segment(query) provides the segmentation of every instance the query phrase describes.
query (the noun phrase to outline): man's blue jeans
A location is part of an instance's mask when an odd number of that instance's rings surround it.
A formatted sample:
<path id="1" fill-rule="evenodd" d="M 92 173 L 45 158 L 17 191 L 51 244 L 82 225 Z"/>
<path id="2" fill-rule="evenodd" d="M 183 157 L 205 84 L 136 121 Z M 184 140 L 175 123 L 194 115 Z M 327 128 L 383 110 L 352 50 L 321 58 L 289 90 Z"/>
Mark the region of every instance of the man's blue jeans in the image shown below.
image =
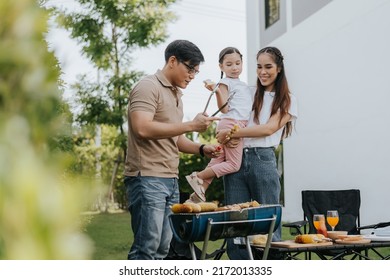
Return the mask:
<path id="1" fill-rule="evenodd" d="M 131 224 L 134 235 L 134 241 L 128 255 L 128 259 L 135 260 L 161 259 L 165 258 L 169 251 L 170 244 L 172 237 L 172 231 L 170 227 L 168 216 L 171 214 L 170 206 L 179 202 L 179 195 L 178 180 L 174 178 L 146 177 L 139 176 L 135 177 L 126 177 L 125 182 L 126 190 L 131 218 Z"/>

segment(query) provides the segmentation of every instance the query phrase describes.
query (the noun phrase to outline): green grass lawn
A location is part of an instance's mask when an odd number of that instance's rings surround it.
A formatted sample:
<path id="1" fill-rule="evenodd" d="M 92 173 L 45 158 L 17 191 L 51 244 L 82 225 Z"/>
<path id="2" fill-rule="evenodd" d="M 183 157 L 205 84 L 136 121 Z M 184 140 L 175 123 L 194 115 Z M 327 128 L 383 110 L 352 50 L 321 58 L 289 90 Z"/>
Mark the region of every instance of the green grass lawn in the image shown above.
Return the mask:
<path id="1" fill-rule="evenodd" d="M 92 215 L 92 221 L 86 226 L 87 233 L 93 241 L 95 246 L 95 251 L 92 258 L 96 260 L 119 260 L 127 259 L 127 254 L 132 243 L 133 235 L 130 226 L 130 214 L 126 212 L 127 213 L 108 214 L 108 213 Z"/>
<path id="2" fill-rule="evenodd" d="M 126 212 L 125 213 L 107 214 L 109 213 L 91 215 L 91 221 L 86 227 L 87 233 L 94 243 L 95 249 L 92 259 L 97 260 L 123 260 L 127 259 L 127 254 L 133 241 L 133 235 L 130 226 L 130 214 Z M 208 245 L 208 253 L 212 252 L 220 247 L 223 241 L 224 240 L 219 240 L 215 241 L 210 241 Z M 289 233 L 288 229 L 282 227 L 282 239 L 286 240 L 294 238 Z M 390 255 L 390 248 L 379 248 L 378 251 L 385 255 Z M 199 242 L 195 244 L 201 249 L 203 245 L 203 242 Z M 221 259 L 227 259 L 227 255 L 225 253 Z"/>

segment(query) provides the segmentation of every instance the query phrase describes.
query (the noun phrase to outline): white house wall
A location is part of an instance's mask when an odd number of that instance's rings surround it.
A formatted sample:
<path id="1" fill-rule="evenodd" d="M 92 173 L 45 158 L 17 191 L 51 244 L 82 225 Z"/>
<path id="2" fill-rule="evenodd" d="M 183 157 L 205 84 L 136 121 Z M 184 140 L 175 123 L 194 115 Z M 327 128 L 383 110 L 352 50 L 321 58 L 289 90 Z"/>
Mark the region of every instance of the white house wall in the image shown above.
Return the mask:
<path id="1" fill-rule="evenodd" d="M 389 171 L 390 145 L 390 108 L 390 0 L 334 0 L 295 26 L 291 23 L 292 15 L 292 2 L 287 0 L 287 32 L 267 44 L 279 47 L 284 55 L 287 76 L 291 91 L 296 95 L 299 105 L 299 118 L 296 124 L 296 130 L 292 137 L 285 140 L 284 164 L 285 178 L 285 207 L 283 213 L 283 221 L 290 221 L 301 219 L 303 214 L 301 208 L 301 189 L 339 189 L 356 188 L 361 190 L 362 202 L 361 210 L 362 224 L 367 224 L 390 220 L 390 181 Z M 260 31 L 260 26 L 254 26 L 254 11 L 262 2 L 247 0 L 248 20 L 248 55 L 253 57 L 262 46 L 261 39 L 256 42 L 249 34 Z M 256 63 L 254 58 L 248 60 L 248 78 L 250 83 L 254 83 Z"/>

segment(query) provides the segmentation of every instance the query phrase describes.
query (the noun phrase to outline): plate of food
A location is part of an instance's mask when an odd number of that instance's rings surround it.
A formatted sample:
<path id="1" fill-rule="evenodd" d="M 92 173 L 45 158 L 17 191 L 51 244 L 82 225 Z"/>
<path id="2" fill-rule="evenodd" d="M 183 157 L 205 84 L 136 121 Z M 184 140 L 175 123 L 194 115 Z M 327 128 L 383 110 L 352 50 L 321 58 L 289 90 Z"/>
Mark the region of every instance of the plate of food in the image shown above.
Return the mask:
<path id="1" fill-rule="evenodd" d="M 328 231 L 327 234 L 328 232 L 328 237 L 332 239 L 332 240 L 341 239 L 340 236 L 344 236 L 344 237 L 348 235 L 348 232 L 346 231 Z"/>
<path id="2" fill-rule="evenodd" d="M 333 244 L 332 240 L 328 238 L 321 234 L 304 234 L 296 236 L 294 240 L 288 240 L 275 242 L 271 242 L 272 246 L 276 247 L 295 248 L 311 247 L 326 246 L 332 246 Z"/>
<path id="3" fill-rule="evenodd" d="M 335 243 L 340 244 L 367 244 L 371 242 L 371 240 L 369 239 L 364 238 L 364 236 L 360 235 L 338 235 L 339 238 L 335 240 Z"/>
<path id="4" fill-rule="evenodd" d="M 368 239 L 372 241 L 382 242 L 386 241 L 390 241 L 390 235 L 380 235 L 372 234 L 370 235 L 365 235 L 364 238 L 367 239 Z"/>

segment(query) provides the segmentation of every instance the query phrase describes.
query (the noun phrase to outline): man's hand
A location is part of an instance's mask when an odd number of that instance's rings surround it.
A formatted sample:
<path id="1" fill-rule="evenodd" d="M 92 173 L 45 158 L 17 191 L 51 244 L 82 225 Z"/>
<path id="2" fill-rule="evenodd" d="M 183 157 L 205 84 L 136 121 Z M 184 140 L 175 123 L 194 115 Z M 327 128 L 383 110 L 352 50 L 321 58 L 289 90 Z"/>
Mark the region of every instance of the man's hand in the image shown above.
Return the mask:
<path id="1" fill-rule="evenodd" d="M 204 132 L 213 121 L 220 120 L 220 118 L 218 117 L 208 117 L 208 116 L 201 113 L 198 113 L 193 120 L 193 131 L 200 132 Z"/>
<path id="2" fill-rule="evenodd" d="M 204 155 L 209 158 L 213 158 L 217 157 L 223 153 L 223 149 L 221 145 L 208 144 L 210 145 L 205 145 L 203 148 Z"/>

